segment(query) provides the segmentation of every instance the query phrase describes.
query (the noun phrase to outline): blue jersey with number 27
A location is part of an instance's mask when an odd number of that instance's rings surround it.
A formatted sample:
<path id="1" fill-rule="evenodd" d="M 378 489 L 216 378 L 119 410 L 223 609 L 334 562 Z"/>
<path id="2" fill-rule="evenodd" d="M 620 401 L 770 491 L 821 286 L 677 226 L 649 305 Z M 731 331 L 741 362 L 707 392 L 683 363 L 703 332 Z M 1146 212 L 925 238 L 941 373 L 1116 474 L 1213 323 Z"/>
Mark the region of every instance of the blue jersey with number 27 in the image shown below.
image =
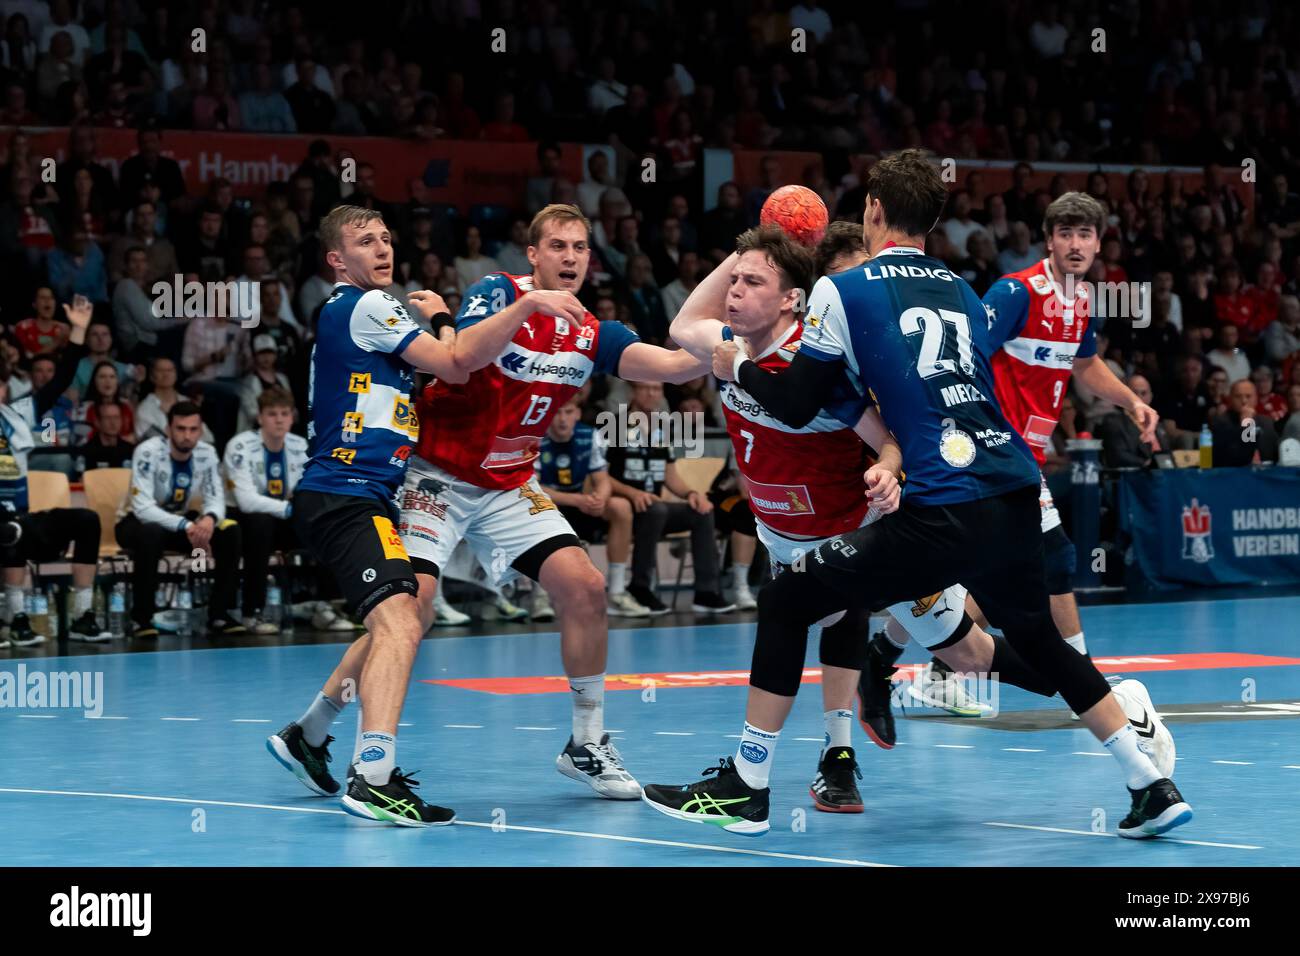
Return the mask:
<path id="1" fill-rule="evenodd" d="M 939 261 L 914 248 L 893 246 L 876 255 L 865 266 L 820 279 L 811 291 L 800 352 L 813 359 L 844 363 L 853 384 L 874 397 L 884 420 L 900 444 L 906 476 L 905 495 L 910 503 L 926 505 L 956 504 L 1040 484 L 1039 470 L 1027 445 L 1005 419 L 995 397 L 989 357 L 988 318 L 982 302 L 968 284 Z"/>

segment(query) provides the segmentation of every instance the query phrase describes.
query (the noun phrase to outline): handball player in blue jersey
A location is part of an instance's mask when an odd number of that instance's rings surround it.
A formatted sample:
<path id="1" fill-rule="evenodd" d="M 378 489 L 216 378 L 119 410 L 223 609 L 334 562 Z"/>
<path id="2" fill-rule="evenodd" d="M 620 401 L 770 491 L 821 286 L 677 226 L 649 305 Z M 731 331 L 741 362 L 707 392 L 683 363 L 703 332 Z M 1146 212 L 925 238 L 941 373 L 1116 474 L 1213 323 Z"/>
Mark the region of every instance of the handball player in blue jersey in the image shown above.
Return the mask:
<path id="1" fill-rule="evenodd" d="M 1119 826 L 1119 836 L 1152 837 L 1189 821 L 1193 813 L 1171 780 L 1159 773 L 1107 683 L 1090 660 L 1061 640 L 1051 615 L 1040 526 L 1039 470 L 1027 443 L 1006 421 L 994 395 L 986 309 L 967 283 L 922 249 L 942 210 L 947 192 L 935 168 L 920 150 L 904 150 L 879 161 L 867 174 L 863 237 L 870 260 L 865 266 L 819 279 L 808 302 L 801 348 L 780 376 L 757 367 L 731 340 L 714 349 L 714 374 L 738 383 L 771 414 L 793 428 L 804 427 L 829 401 L 844 372 L 861 393 L 871 395 L 901 448 L 907 480 L 899 512 L 819 545 L 800 571 L 779 576 L 760 593 L 753 685 L 797 688 L 804 663 L 809 626 L 862 606 L 873 610 L 962 583 L 1021 658 L 1057 691 L 1114 758 L 1131 794 L 1132 809 Z M 770 769 L 781 730 L 793 703 L 793 694 L 769 693 L 748 711 L 763 723 L 747 722 L 736 760 L 726 757 L 701 780 L 685 786 L 645 786 L 644 800 L 675 819 L 716 824 L 733 832 L 760 834 L 768 830 Z M 974 622 L 964 613 L 958 635 L 968 634 Z"/>
<path id="2" fill-rule="evenodd" d="M 317 559 L 334 573 L 350 609 L 364 620 L 370 640 L 354 643 L 304 715 L 266 742 L 271 754 L 315 793 L 334 796 L 341 788 L 329 772 L 328 728 L 350 697 L 358 696 L 364 705 L 343 809 L 355 815 L 403 826 L 442 825 L 455 820 L 451 810 L 426 803 L 410 789 L 418 783 L 396 767 L 396 732 L 410 673 L 423 634 L 414 569 L 394 525 L 398 514 L 393 498 L 402 485 L 420 426 L 410 394 L 416 369 L 459 384 L 495 358 L 527 317 L 538 311 L 581 323 L 584 309 L 570 292 L 537 291 L 458 334 L 441 298 L 426 289 L 408 297 L 438 334 L 425 332 L 397 300 L 383 291 L 394 280 L 391 236 L 379 213 L 356 206 L 339 206 L 322 219 L 318 235 L 336 279 L 334 291 L 320 311 L 310 373 L 309 459 L 294 497 L 292 518 Z M 348 687 L 341 675 L 360 672 L 359 686 Z"/>

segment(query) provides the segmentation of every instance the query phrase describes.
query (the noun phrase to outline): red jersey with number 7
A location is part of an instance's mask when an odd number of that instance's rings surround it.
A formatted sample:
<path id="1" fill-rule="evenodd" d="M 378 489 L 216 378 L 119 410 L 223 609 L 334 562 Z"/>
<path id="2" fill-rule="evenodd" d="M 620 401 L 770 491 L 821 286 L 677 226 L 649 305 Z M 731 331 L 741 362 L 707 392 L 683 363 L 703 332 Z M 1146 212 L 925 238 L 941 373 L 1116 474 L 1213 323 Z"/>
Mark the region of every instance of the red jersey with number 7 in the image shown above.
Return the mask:
<path id="1" fill-rule="evenodd" d="M 1089 323 L 1091 299 L 1088 286 L 1083 281 L 1071 281 L 1064 290 L 1052 274 L 1049 260 L 1044 259 L 1033 267 L 997 279 L 982 298 L 989 321 L 989 343 L 996 398 L 1008 422 L 1019 431 L 1031 449 L 1041 469 L 1045 463 L 1046 451 L 1059 418 L 1061 406 L 1076 357 L 1096 356 L 1096 337 Z M 1073 299 L 1067 299 L 1066 292 L 1073 292 Z"/>
<path id="2" fill-rule="evenodd" d="M 510 490 L 523 486 L 533 476 L 534 462 L 552 417 L 593 374 L 616 374 L 623 350 L 639 338 L 620 322 L 600 321 L 587 312 L 581 325 L 569 319 L 533 312 L 492 363 L 471 374 L 466 384 L 454 385 L 436 380 L 424 389 L 416 409 L 421 424 L 417 455 L 448 473 L 482 488 Z M 476 282 L 465 294 L 456 321 L 458 334 L 514 303 L 533 288 L 532 277 L 493 273 Z"/>
<path id="3" fill-rule="evenodd" d="M 737 466 L 748 487 L 750 506 L 756 519 L 778 534 L 815 538 L 829 537 L 859 528 L 870 506 L 865 494 L 863 474 L 869 463 L 867 447 L 843 418 L 856 422 L 866 405 L 865 399 L 846 393 L 805 427 L 796 430 L 774 418 L 747 392 L 735 382 L 723 383 L 720 396 Z M 798 323 L 754 361 L 760 368 L 780 374 L 792 359 L 800 343 L 803 327 Z"/>

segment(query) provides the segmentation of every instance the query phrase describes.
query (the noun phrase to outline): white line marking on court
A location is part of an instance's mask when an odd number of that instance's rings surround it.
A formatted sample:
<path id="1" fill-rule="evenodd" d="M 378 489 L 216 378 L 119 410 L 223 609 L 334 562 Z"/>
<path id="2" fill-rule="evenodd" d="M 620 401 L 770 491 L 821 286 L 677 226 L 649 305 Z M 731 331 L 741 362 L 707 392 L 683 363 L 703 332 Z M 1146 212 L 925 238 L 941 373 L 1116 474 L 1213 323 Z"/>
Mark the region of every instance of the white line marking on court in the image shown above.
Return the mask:
<path id="1" fill-rule="evenodd" d="M 1071 829 L 998 822 L 984 822 L 987 826 L 1028 830 L 1075 835 L 1119 838 L 1117 833 L 1087 831 Z M 1220 848 L 1225 848 L 1249 850 L 1261 850 L 1261 846 L 1189 840 L 1161 836 L 1155 839 L 1163 843 L 1173 843 Z"/>
<path id="2" fill-rule="evenodd" d="M 1001 748 L 1007 752 L 1036 753 L 1040 753 L 1045 752 L 1041 749 L 1027 748 L 1013 748 Z"/>
<path id="3" fill-rule="evenodd" d="M 513 729 L 524 731 L 553 731 L 557 729 L 556 727 L 530 726 L 517 726 Z"/>
<path id="4" fill-rule="evenodd" d="M 158 720 L 202 720 L 202 717 L 159 717 Z"/>
<path id="5" fill-rule="evenodd" d="M 1253 765 L 1253 762 L 1226 760 L 1214 760 L 1213 763 L 1227 765 L 1248 766 Z"/>
<path id="6" fill-rule="evenodd" d="M 88 716 L 87 719 L 108 720 L 126 720 L 130 718 L 123 716 L 113 716 L 102 715 L 98 716 Z"/>
<path id="7" fill-rule="evenodd" d="M 691 736 L 695 735 L 694 732 L 668 732 L 661 731 L 657 732 L 654 732 L 654 735 L 677 736 Z"/>
<path id="8" fill-rule="evenodd" d="M 483 729 L 483 725 L 448 724 L 445 724 L 444 727 L 454 729 Z"/>
<path id="9" fill-rule="evenodd" d="M 56 719 L 58 715 L 48 714 L 20 714 L 19 717 L 25 719 Z"/>
<path id="10" fill-rule="evenodd" d="M 1107 752 L 1072 752 L 1072 755 L 1077 755 L 1097 757 L 1108 757 L 1112 755 Z"/>
<path id="11" fill-rule="evenodd" d="M 797 737 L 793 740 L 799 741 L 816 742 L 820 743 L 824 742 L 824 737 L 820 738 L 816 737 Z"/>
<path id="12" fill-rule="evenodd" d="M 723 736 L 730 739 L 742 739 L 742 735 L 728 734 Z"/>
<path id="13" fill-rule="evenodd" d="M 271 719 L 232 719 L 232 722 L 247 723 L 271 723 Z"/>
<path id="14" fill-rule="evenodd" d="M 868 861 L 795 854 L 609 834 L 463 820 L 457 820 L 455 825 L 491 829 L 577 837 L 669 847 L 693 849 L 805 862 L 817 862 L 860 867 L 892 867 L 892 865 Z M 66 791 L 0 787 L 0 792 L 33 795 L 59 795 L 164 802 L 189 805 L 198 804 L 214 806 L 350 816 L 341 810 L 320 808 L 195 799 L 146 795 L 76 791 Z"/>
<path id="15" fill-rule="evenodd" d="M 941 744 L 936 744 L 935 747 L 942 749 L 974 749 L 974 745 L 963 745 Z"/>
<path id="16" fill-rule="evenodd" d="M 1300 770 L 1300 765 L 1284 765 L 1282 769 L 1293 769 Z"/>
<path id="17" fill-rule="evenodd" d="M 412 723 L 400 723 L 399 721 L 398 727 L 410 727 L 415 725 Z"/>

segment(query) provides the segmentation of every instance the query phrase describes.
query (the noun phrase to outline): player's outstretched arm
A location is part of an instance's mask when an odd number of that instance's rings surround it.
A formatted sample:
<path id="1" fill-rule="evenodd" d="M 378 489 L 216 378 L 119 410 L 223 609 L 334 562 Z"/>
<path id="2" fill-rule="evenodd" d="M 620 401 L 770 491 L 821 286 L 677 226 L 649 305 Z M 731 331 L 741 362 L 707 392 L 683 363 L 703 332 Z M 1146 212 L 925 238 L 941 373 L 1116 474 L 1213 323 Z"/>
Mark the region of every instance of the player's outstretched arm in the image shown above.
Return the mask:
<path id="1" fill-rule="evenodd" d="M 618 377 L 631 382 L 643 382 L 681 384 L 708 374 L 710 367 L 709 361 L 700 359 L 685 349 L 671 350 L 641 342 L 634 342 L 625 348 L 618 364 Z"/>
<path id="2" fill-rule="evenodd" d="M 725 315 L 726 296 L 730 285 L 731 275 L 738 256 L 733 252 L 724 262 L 707 275 L 690 294 L 670 326 L 670 335 L 681 347 L 700 359 L 708 361 L 714 348 L 722 338 L 723 323 L 718 317 Z"/>
<path id="3" fill-rule="evenodd" d="M 1117 377 L 1105 362 L 1097 354 L 1085 357 L 1076 357 L 1073 367 L 1073 374 L 1095 394 L 1101 398 L 1133 413 L 1141 430 L 1141 441 L 1149 444 L 1154 442 L 1156 429 L 1160 420 L 1157 412 L 1139 399 L 1137 395 Z"/>

